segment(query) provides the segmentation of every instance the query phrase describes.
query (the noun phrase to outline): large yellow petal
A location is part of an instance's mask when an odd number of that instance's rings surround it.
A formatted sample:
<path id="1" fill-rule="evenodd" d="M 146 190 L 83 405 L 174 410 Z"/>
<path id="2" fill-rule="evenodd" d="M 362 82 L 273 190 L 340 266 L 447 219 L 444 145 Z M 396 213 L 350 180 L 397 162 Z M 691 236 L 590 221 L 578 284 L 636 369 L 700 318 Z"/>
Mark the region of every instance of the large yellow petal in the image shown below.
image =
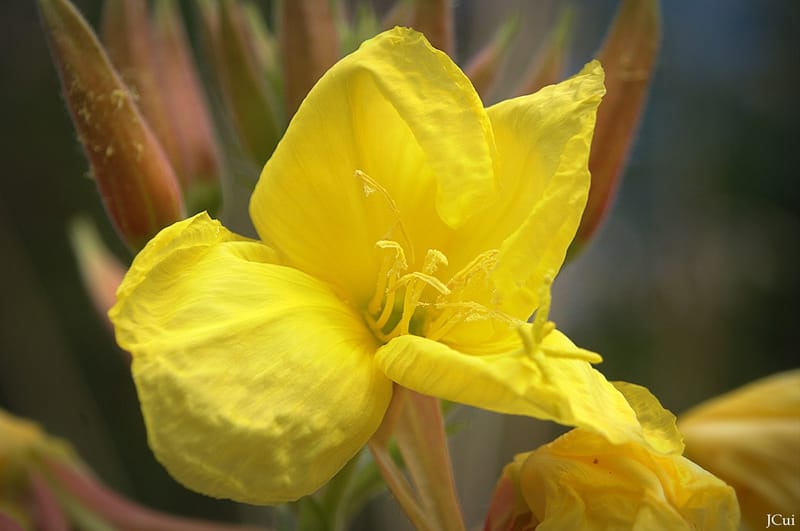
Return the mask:
<path id="1" fill-rule="evenodd" d="M 500 192 L 497 200 L 481 219 L 476 219 L 466 224 L 459 239 L 466 243 L 453 250 L 445 251 L 454 262 L 464 263 L 459 253 L 475 254 L 490 249 L 499 249 L 496 264 L 489 278 L 485 303 L 502 309 L 509 314 L 525 320 L 538 305 L 544 279 L 555 276 L 563 262 L 569 245 L 577 229 L 587 198 L 590 181 L 588 158 L 598 105 L 605 91 L 603 70 L 599 62 L 591 62 L 577 75 L 559 84 L 546 87 L 534 94 L 502 102 L 487 109 L 496 139 Z"/>
<path id="2" fill-rule="evenodd" d="M 391 379 L 403 386 L 421 393 L 501 413 L 524 415 L 557 422 L 567 425 L 584 427 L 605 436 L 609 441 L 617 443 L 632 440 L 642 440 L 643 436 L 635 414 L 622 394 L 586 361 L 546 356 L 540 352 L 534 357 L 522 351 L 480 356 L 461 353 L 444 344 L 416 336 L 405 335 L 395 338 L 378 350 L 375 359 L 381 370 Z M 555 350 L 574 349 L 574 345 L 561 332 L 553 331 L 542 341 L 542 347 Z"/>
<path id="3" fill-rule="evenodd" d="M 375 241 L 392 238 L 404 246 L 411 269 L 418 269 L 427 249 L 443 239 L 450 226 L 459 226 L 491 197 L 495 190 L 494 143 L 489 119 L 468 79 L 444 53 L 434 50 L 420 33 L 398 27 L 363 43 L 359 50 L 334 65 L 309 93 L 263 171 L 250 203 L 250 214 L 261 238 L 279 252 L 290 264 L 340 287 L 359 304 L 371 297 L 380 260 Z"/>
<path id="4" fill-rule="evenodd" d="M 184 220 L 175 223 L 161 230 L 135 258 L 117 291 L 117 299 L 123 298 L 136 288 L 155 266 L 169 257 L 173 257 L 185 252 L 195 254 L 210 246 L 229 241 L 250 241 L 229 231 L 217 221 L 210 218 L 207 213 L 202 212 Z M 265 247 L 259 249 L 259 253 L 268 253 L 270 261 L 276 261 L 277 257 L 269 248 Z"/>
<path id="5" fill-rule="evenodd" d="M 203 215 L 164 230 L 139 256 L 119 292 L 119 301 L 110 313 L 120 345 L 133 354 L 133 371 L 152 450 L 173 476 L 187 486 L 208 495 L 261 504 L 293 500 L 321 487 L 362 447 L 380 423 L 391 396 L 391 383 L 376 368 L 371 357 L 377 345 L 359 316 L 342 303 L 327 286 L 297 270 L 272 263 L 273 251 L 259 243 L 240 239 Z"/>

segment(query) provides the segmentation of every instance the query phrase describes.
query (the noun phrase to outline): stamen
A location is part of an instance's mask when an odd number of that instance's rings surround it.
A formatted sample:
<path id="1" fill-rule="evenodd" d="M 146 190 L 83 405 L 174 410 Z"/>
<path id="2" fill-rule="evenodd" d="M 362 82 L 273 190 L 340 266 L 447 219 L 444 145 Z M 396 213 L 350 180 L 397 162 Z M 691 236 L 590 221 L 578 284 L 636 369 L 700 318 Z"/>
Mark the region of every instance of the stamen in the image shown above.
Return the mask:
<path id="1" fill-rule="evenodd" d="M 361 181 L 366 198 L 376 192 L 384 199 L 385 203 L 394 219 L 394 226 L 388 232 L 387 237 L 392 236 L 393 229 L 397 227 L 404 242 L 411 255 L 411 263 L 415 263 L 414 247 L 402 221 L 399 209 L 397 205 L 388 190 L 361 170 L 356 169 L 354 173 L 355 177 Z"/>
<path id="2" fill-rule="evenodd" d="M 375 292 L 367 307 L 369 314 L 375 316 L 380 310 L 380 314 L 374 324 L 379 331 L 388 321 L 392 311 L 398 281 L 402 272 L 406 270 L 408 266 L 403 248 L 399 243 L 389 240 L 381 240 L 375 243 L 379 249 L 393 250 L 395 253 L 386 253 L 376 282 Z"/>
<path id="3" fill-rule="evenodd" d="M 403 304 L 401 319 L 387 337 L 391 338 L 408 333 L 410 322 L 415 310 L 418 305 L 425 287 L 430 286 L 437 290 L 441 294 L 446 295 L 450 292 L 446 285 L 432 275 L 440 265 L 446 265 L 448 262 L 446 257 L 442 252 L 435 249 L 429 249 L 426 254 L 422 272 L 413 272 L 405 275 L 399 279 L 398 284 L 407 284 Z"/>

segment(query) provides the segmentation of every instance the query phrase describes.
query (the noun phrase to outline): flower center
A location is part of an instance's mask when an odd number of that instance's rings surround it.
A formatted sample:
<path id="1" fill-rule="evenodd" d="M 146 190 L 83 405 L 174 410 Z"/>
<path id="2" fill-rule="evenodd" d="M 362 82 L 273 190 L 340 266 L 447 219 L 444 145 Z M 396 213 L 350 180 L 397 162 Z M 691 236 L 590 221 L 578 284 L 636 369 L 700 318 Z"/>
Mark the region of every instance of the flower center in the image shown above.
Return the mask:
<path id="1" fill-rule="evenodd" d="M 554 323 L 548 320 L 552 275 L 545 279 L 539 305 L 534 321 L 530 323 L 501 311 L 497 302 L 493 300 L 491 275 L 496 266 L 500 252 L 496 248 L 481 253 L 445 283 L 434 275 L 439 267 L 448 265 L 448 258 L 438 249 L 428 249 L 420 271 L 409 271 L 409 263 L 415 264 L 414 246 L 403 223 L 398 206 L 388 190 L 361 170 L 355 170 L 354 176 L 360 183 L 366 198 L 376 198 L 392 222 L 386 233 L 390 239 L 381 239 L 374 244 L 383 254 L 373 294 L 364 311 L 364 318 L 376 337 L 385 343 L 400 335 L 415 334 L 437 341 L 442 339 L 459 324 L 480 321 L 491 321 L 504 324 L 519 334 L 521 342 L 520 352 L 532 357 L 543 355 L 557 357 L 582 359 L 595 363 L 601 360 L 597 354 L 575 347 L 552 347 L 542 344 L 545 337 L 556 328 Z M 481 346 L 489 352 L 498 346 L 488 342 Z M 424 294 L 430 287 L 435 293 Z"/>
<path id="2" fill-rule="evenodd" d="M 376 336 L 383 341 L 388 341 L 397 336 L 410 333 L 411 322 L 417 308 L 425 303 L 421 302 L 423 293 L 427 287 L 431 287 L 441 295 L 449 295 L 450 289 L 434 275 L 440 265 L 447 265 L 447 258 L 442 252 L 435 249 L 428 249 L 421 271 L 406 272 L 408 267 L 404 249 L 398 242 L 391 240 L 380 240 L 375 245 L 384 252 L 383 262 L 378 274 L 375 291 L 367 307 L 366 319 Z"/>
<path id="3" fill-rule="evenodd" d="M 407 272 L 408 264 L 403 246 L 392 240 L 380 240 L 375 244 L 384 254 L 374 293 L 365 310 L 365 318 L 373 332 L 381 341 L 386 342 L 400 335 L 416 333 L 437 342 L 460 323 L 488 320 L 503 324 L 516 331 L 521 343 L 517 353 L 534 358 L 549 357 L 581 360 L 597 364 L 603 360 L 598 354 L 569 344 L 545 343 L 545 338 L 555 330 L 555 325 L 548 317 L 550 308 L 552 276 L 545 277 L 539 298 L 540 303 L 532 322 L 526 322 L 476 301 L 481 300 L 480 292 L 485 292 L 489 275 L 496 262 L 498 251 L 483 252 L 445 284 L 434 275 L 439 266 L 448 264 L 446 256 L 436 249 L 428 249 L 421 271 Z M 423 300 L 423 294 L 427 288 L 435 289 L 436 295 Z M 490 350 L 494 348 L 490 343 L 483 346 Z"/>

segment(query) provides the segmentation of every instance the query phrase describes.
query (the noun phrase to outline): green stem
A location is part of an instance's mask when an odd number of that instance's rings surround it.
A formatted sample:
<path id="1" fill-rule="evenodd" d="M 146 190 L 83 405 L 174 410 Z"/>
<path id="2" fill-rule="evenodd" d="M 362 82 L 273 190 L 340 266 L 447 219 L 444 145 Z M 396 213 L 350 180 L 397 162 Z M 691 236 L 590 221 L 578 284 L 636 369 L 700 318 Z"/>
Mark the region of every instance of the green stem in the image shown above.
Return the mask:
<path id="1" fill-rule="evenodd" d="M 352 489 L 352 481 L 359 467 L 359 463 L 361 455 L 360 452 L 346 464 L 327 485 L 321 501 L 323 511 L 327 516 L 330 527 L 333 531 L 338 531 L 342 529 L 345 524 L 346 515 L 343 506 L 346 502 Z"/>
<path id="2" fill-rule="evenodd" d="M 326 512 L 314 496 L 306 496 L 293 503 L 292 506 L 295 511 L 296 525 L 296 529 L 306 531 L 330 531 L 332 528 Z"/>

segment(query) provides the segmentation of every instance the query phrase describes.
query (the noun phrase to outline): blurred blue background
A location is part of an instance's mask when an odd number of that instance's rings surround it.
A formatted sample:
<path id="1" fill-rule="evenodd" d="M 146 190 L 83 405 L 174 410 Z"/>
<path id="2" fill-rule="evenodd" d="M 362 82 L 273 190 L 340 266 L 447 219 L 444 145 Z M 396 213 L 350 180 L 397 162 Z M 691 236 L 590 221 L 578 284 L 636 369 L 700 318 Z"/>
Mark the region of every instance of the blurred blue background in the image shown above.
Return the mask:
<path id="1" fill-rule="evenodd" d="M 578 344 L 601 353 L 606 361 L 599 367 L 608 377 L 645 384 L 675 413 L 760 376 L 798 366 L 798 289 L 800 216 L 798 196 L 798 115 L 800 3 L 795 0 L 717 0 L 701 2 L 678 0 L 663 3 L 662 50 L 648 105 L 611 215 L 587 251 L 564 270 L 556 281 L 552 318 Z M 121 259 L 129 258 L 108 225 L 63 103 L 33 2 L 10 2 L 0 20 L 0 106 L 3 110 L 0 191 L 0 407 L 42 422 L 52 433 L 67 437 L 106 482 L 155 508 L 230 518 L 238 508 L 189 493 L 172 482 L 150 455 L 126 364 L 86 297 L 66 236 L 66 224 L 77 214 L 91 215 Z M 530 419 L 508 419 L 464 409 L 454 417 L 464 426 L 454 438 L 456 471 L 469 523 L 479 522 L 498 473 L 515 452 L 529 450 L 552 437 L 557 429 Z M 503 78 L 511 85 L 557 16 L 560 1 L 463 1 L 457 3 L 459 60 L 463 63 L 510 13 L 520 14 L 520 32 Z M 576 1 L 575 31 L 567 74 L 577 71 L 595 52 L 613 15 L 616 1 Z M 74 2 L 96 28 L 99 17 L 99 1 Z"/>

